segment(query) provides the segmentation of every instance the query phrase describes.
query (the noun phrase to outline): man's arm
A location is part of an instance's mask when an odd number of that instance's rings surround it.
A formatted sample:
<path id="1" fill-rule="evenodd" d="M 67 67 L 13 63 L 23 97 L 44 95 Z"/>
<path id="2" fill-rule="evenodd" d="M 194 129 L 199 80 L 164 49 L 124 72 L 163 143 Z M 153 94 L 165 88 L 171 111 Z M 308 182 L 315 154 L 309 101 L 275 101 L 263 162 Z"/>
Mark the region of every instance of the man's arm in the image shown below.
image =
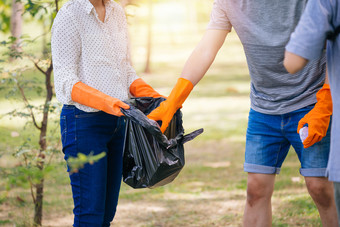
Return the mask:
<path id="1" fill-rule="evenodd" d="M 190 81 L 195 86 L 203 77 L 211 65 L 215 58 L 219 50 L 222 46 L 224 42 L 229 31 L 223 30 L 207 30 L 202 39 L 196 47 L 190 56 L 185 64 L 181 74 L 181 77 Z"/>
<path id="2" fill-rule="evenodd" d="M 189 95 L 194 86 L 201 80 L 209 68 L 214 60 L 219 50 L 223 44 L 227 35 L 229 31 L 225 30 L 207 30 L 202 39 L 194 50 L 191 55 L 186 62 L 181 75 L 172 91 L 169 96 L 167 100 L 161 103 L 160 106 L 153 111 L 148 115 L 149 118 L 156 121 L 162 121 L 161 130 L 164 133 L 176 111 L 180 108 L 186 99 Z"/>
<path id="3" fill-rule="evenodd" d="M 316 93 L 317 101 L 314 108 L 299 121 L 297 131 L 298 133 L 303 126 L 308 125 L 308 136 L 303 142 L 304 147 L 307 148 L 320 141 L 326 135 L 330 121 L 330 117 L 332 114 L 332 101 L 329 83 L 327 67 L 326 68 L 326 72 L 325 81 L 323 87 Z M 297 72 L 303 68 L 308 62 L 308 60 L 300 56 L 290 52 L 286 51 L 285 54 L 284 65 L 289 73 L 293 74 Z"/>
<path id="4" fill-rule="evenodd" d="M 292 74 L 296 73 L 305 67 L 305 66 L 308 62 L 308 60 L 300 56 L 290 52 L 286 51 L 285 50 L 284 62 L 284 66 L 288 72 Z"/>
<path id="5" fill-rule="evenodd" d="M 303 59 L 314 60 L 319 59 L 323 52 L 328 33 L 334 31 L 331 21 L 333 17 L 333 8 L 336 1 L 330 1 L 317 0 L 313 1 L 309 1 L 300 20 L 287 45 L 285 50 L 292 54 L 286 54 L 287 59 L 284 62 L 285 66 L 290 73 L 294 73 L 304 66 Z M 303 126 L 308 125 L 308 137 L 303 142 L 304 147 L 307 148 L 320 141 L 325 136 L 326 136 L 330 121 L 330 117 L 332 114 L 332 102 L 330 88 L 326 81 L 324 85 L 316 94 L 317 102 L 312 110 L 299 121 L 298 128 L 298 132 Z M 296 56 L 297 54 L 300 58 Z"/>
<path id="6" fill-rule="evenodd" d="M 332 26 L 331 20 L 332 16 L 332 5 L 331 1 L 316 0 L 314 1 L 309 1 L 303 14 L 300 19 L 298 24 L 295 29 L 295 30 L 291 35 L 290 39 L 286 46 L 286 50 L 285 54 L 284 65 L 289 73 L 295 73 L 302 69 L 306 65 L 309 60 L 315 60 L 319 59 L 322 55 L 324 50 L 328 32 L 332 32 L 334 30 Z"/>
<path id="7" fill-rule="evenodd" d="M 328 70 L 326 65 L 325 81 L 324 84 L 329 84 Z"/>

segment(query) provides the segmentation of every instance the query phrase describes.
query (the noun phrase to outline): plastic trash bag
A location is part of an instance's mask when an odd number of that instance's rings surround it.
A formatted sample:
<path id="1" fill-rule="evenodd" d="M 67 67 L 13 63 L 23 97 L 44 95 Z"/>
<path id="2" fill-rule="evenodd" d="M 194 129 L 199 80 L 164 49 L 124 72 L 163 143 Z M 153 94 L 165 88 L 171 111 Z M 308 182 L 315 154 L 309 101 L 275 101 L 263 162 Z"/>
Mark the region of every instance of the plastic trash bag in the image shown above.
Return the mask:
<path id="1" fill-rule="evenodd" d="M 127 110 L 121 109 L 127 119 L 126 126 L 126 133 L 123 160 L 123 181 L 130 186 L 134 188 L 155 188 L 172 182 L 177 176 L 185 164 L 184 151 L 183 144 L 193 139 L 204 131 L 202 128 L 184 136 L 184 130 L 182 124 L 182 114 L 179 109 L 175 114 L 166 131 L 163 135 L 158 125 L 155 121 L 150 120 L 146 116 L 162 102 L 165 98 L 154 98 L 145 97 L 131 99 L 127 102 L 131 108 Z"/>

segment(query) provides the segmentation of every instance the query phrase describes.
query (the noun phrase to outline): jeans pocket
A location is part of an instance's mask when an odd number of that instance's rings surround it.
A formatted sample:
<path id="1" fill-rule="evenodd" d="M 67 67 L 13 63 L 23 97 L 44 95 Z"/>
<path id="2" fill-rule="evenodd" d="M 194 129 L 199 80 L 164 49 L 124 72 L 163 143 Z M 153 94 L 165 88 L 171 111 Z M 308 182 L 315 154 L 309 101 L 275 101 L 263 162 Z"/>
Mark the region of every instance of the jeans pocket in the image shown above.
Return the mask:
<path id="1" fill-rule="evenodd" d="M 87 112 L 79 110 L 76 113 L 75 117 L 78 118 L 88 118 L 95 117 L 101 115 L 105 114 L 104 113 L 103 111 L 93 112 Z"/>
<path id="2" fill-rule="evenodd" d="M 66 136 L 67 132 L 67 127 L 66 116 L 61 116 L 60 119 L 60 123 L 61 137 L 62 145 L 65 146 L 66 142 L 67 134 Z"/>

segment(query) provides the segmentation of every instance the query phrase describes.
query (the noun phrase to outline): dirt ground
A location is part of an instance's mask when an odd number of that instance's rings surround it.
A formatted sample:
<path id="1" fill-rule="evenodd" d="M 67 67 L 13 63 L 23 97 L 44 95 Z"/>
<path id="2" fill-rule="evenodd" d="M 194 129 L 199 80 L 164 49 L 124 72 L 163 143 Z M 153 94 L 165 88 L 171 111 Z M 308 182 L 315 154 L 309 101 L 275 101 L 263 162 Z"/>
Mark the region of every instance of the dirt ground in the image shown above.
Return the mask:
<path id="1" fill-rule="evenodd" d="M 246 194 L 246 178 L 247 174 L 243 172 L 244 144 L 230 141 L 205 141 L 201 143 L 193 143 L 186 145 L 186 165 L 175 181 L 166 186 L 155 189 L 133 189 L 123 183 L 116 215 L 111 226 L 128 227 L 132 226 L 141 227 L 173 227 L 182 226 L 186 227 L 235 226 L 241 226 Z M 287 160 L 285 168 L 277 179 L 277 187 L 272 198 L 273 212 L 273 226 L 320 226 L 318 214 L 305 188 L 303 179 L 298 174 L 298 164 L 295 157 L 291 156 Z M 69 183 L 65 182 L 62 188 L 51 191 L 55 185 L 51 184 L 46 189 L 46 205 L 43 222 L 43 227 L 65 227 L 72 226 L 73 221 L 71 196 Z M 0 206 L 0 226 L 30 226 L 26 224 L 13 225 L 13 221 L 17 223 L 23 223 L 32 217 L 32 207 L 28 208 L 21 207 L 17 203 L 3 202 Z M 12 190 L 10 198 L 15 199 Z M 53 209 L 54 203 L 59 206 Z M 12 220 L 8 223 L 1 220 Z M 56 195 L 60 190 L 60 195 Z"/>
<path id="2" fill-rule="evenodd" d="M 158 227 L 173 226 L 177 226 L 181 225 L 180 220 L 170 220 L 171 212 L 177 212 L 180 217 L 186 219 L 184 226 L 242 226 L 239 224 L 227 223 L 228 216 L 240 216 L 243 210 L 244 200 L 243 191 L 235 195 L 225 192 L 215 192 L 213 193 L 208 193 L 190 198 L 186 196 L 182 199 L 180 195 L 163 195 L 176 204 L 171 203 L 153 202 L 136 201 L 138 202 L 121 201 L 114 221 L 110 226 L 120 226 L 124 227 L 133 226 L 153 226 Z M 73 214 L 61 217 L 57 217 L 44 221 L 44 226 L 59 227 L 72 226 Z M 191 223 L 190 222 L 191 217 L 193 219 Z M 236 197 L 234 199 L 230 197 Z M 188 215 L 188 217 L 183 216 Z"/>

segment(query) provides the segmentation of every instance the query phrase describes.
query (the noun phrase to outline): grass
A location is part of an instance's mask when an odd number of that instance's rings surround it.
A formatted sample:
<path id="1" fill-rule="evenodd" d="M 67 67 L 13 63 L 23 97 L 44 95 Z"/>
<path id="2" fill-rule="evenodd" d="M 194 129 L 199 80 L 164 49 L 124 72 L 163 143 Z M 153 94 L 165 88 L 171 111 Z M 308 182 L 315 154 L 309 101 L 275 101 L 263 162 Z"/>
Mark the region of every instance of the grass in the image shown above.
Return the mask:
<path id="1" fill-rule="evenodd" d="M 208 73 L 195 88 L 182 109 L 184 116 L 184 126 L 187 132 L 203 127 L 205 132 L 195 140 L 185 145 L 186 153 L 186 165 L 178 177 L 171 184 L 155 189 L 133 189 L 122 183 L 118 209 L 115 221 L 116 226 L 237 226 L 241 226 L 246 190 L 247 174 L 243 172 L 245 137 L 249 107 L 249 78 L 245 59 L 242 48 L 234 32 L 229 36 Z M 273 197 L 273 226 L 321 226 L 317 210 L 307 192 L 303 179 L 299 174 L 299 161 L 291 149 L 280 174 L 276 178 L 275 191 Z M 152 74 L 143 74 L 144 58 L 143 51 L 138 51 L 144 47 L 145 40 L 132 36 L 133 62 L 139 75 L 164 95 L 169 94 L 179 75 L 181 68 L 203 32 L 202 28 L 196 33 L 186 33 L 175 42 L 154 42 Z M 63 156 L 61 152 L 53 160 L 53 171 L 48 174 L 45 184 L 44 217 L 44 226 L 72 226 L 72 196 Z M 29 189 L 13 186 L 6 190 L 5 178 L 0 180 L 0 226 L 31 226 L 33 210 Z M 0 172 L 20 165 L 20 160 L 12 156 L 13 151 L 29 137 L 36 138 L 37 133 L 30 123 L 26 126 L 26 121 L 15 117 L 2 117 L 0 121 Z M 4 98 L 4 91 L 0 91 L 0 114 L 6 113 L 15 108 L 20 108 L 20 101 L 11 102 Z M 43 100 L 32 92 L 29 95 L 32 102 L 37 103 Z M 39 74 L 35 71 L 29 71 L 24 73 L 26 78 L 34 78 Z M 58 119 L 58 112 L 51 116 L 52 121 Z M 56 122 L 50 125 L 51 130 L 58 126 Z M 166 34 L 160 34 L 156 39 L 161 40 Z M 18 132 L 20 136 L 14 138 L 12 132 Z M 58 127 L 55 140 L 59 140 Z M 132 28 L 133 33 L 138 28 Z"/>

